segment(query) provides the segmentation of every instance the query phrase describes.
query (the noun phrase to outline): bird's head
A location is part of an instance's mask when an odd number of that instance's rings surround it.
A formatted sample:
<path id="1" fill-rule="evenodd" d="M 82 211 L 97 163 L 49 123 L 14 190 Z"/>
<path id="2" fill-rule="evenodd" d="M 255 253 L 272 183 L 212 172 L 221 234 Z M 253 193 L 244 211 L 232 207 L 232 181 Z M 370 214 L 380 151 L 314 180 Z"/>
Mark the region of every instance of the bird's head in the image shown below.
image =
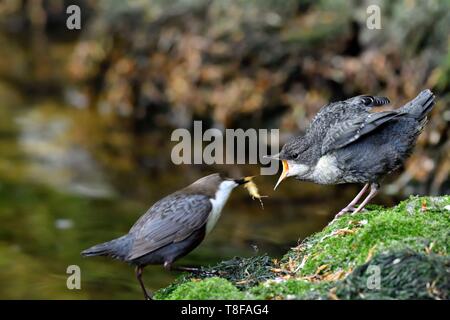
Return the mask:
<path id="1" fill-rule="evenodd" d="M 292 176 L 296 176 L 299 180 L 306 176 L 310 172 L 312 168 L 309 157 L 308 152 L 310 145 L 309 139 L 305 137 L 299 136 L 291 139 L 284 145 L 279 153 L 275 155 L 268 157 L 274 159 L 282 161 L 282 168 L 283 170 L 274 188 L 274 191 L 282 181 L 286 178 Z"/>
<path id="2" fill-rule="evenodd" d="M 190 189 L 189 190 L 197 192 L 199 191 L 207 194 L 214 195 L 219 189 L 231 191 L 236 187 L 240 185 L 244 184 L 250 181 L 252 179 L 249 177 L 236 179 L 227 177 L 223 175 L 218 173 L 214 173 L 199 179 L 186 188 Z"/>

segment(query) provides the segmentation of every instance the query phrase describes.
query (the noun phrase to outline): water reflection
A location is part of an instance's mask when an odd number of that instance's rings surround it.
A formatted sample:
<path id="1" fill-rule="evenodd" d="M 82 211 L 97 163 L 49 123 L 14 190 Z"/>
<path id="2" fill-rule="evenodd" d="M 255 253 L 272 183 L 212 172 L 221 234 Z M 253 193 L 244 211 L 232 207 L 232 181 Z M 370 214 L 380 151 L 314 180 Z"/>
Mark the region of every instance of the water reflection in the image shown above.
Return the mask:
<path id="1" fill-rule="evenodd" d="M 104 173 L 90 152 L 82 145 L 72 140 L 71 135 L 74 131 L 74 127 L 79 126 L 76 122 L 76 118 L 70 116 L 70 112 L 61 112 L 62 109 L 55 106 L 46 106 L 42 108 L 35 108 L 22 114 L 17 120 L 19 131 L 18 143 L 20 148 L 30 160 L 27 175 L 35 181 L 48 184 L 55 188 L 91 197 L 108 197 L 113 194 L 113 190 L 106 181 Z"/>

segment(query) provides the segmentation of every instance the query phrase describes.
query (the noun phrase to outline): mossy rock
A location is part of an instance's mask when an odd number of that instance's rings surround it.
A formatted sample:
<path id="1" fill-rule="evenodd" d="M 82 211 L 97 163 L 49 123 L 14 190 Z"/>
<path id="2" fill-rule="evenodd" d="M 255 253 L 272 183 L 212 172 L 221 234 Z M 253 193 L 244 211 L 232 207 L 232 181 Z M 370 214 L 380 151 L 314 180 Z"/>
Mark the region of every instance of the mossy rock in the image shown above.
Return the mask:
<path id="1" fill-rule="evenodd" d="M 418 252 L 432 252 L 442 255 L 448 255 L 450 232 L 450 217 L 449 212 L 450 197 L 412 197 L 395 207 L 386 209 L 372 205 L 368 211 L 355 215 L 345 215 L 330 224 L 321 231 L 307 238 L 297 247 L 289 251 L 282 260 L 286 263 L 294 261 L 292 268 L 298 268 L 298 274 L 302 276 L 310 276 L 316 274 L 320 268 L 320 273 L 344 271 L 349 271 L 364 263 L 377 253 L 393 249 L 398 250 L 408 248 Z"/>
<path id="2" fill-rule="evenodd" d="M 210 300 L 233 299 L 244 299 L 245 294 L 237 289 L 232 283 L 225 279 L 216 277 L 212 277 L 203 280 L 191 279 L 189 281 L 182 283 L 164 297 L 164 299 L 173 300 Z M 163 297 L 160 295 L 155 295 L 156 300 Z"/>
<path id="3" fill-rule="evenodd" d="M 372 205 L 367 211 L 354 215 L 345 215 L 334 221 L 321 231 L 307 238 L 297 247 L 292 249 L 278 262 L 265 255 L 248 258 L 235 258 L 204 269 L 198 275 L 182 275 L 174 284 L 157 292 L 156 298 L 161 299 L 448 299 L 450 272 L 450 257 L 448 253 L 450 245 L 450 195 L 440 197 L 413 197 L 392 208 L 383 208 Z M 372 286 L 367 282 L 373 280 L 373 270 L 379 270 L 380 281 Z"/>
<path id="4" fill-rule="evenodd" d="M 425 254 L 417 253 L 411 250 L 404 250 L 396 252 L 390 252 L 379 254 L 367 263 L 357 268 L 343 281 L 339 283 L 336 289 L 336 296 L 341 299 L 448 299 L 450 290 L 450 257 L 446 257 L 433 254 Z"/>

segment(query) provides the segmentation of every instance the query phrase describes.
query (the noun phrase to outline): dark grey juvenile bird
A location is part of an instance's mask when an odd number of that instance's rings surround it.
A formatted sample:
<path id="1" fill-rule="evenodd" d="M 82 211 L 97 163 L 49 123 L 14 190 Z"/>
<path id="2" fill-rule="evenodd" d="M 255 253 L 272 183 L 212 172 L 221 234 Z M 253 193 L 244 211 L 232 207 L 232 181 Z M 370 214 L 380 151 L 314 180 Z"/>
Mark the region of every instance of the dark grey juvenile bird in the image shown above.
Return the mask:
<path id="1" fill-rule="evenodd" d="M 109 256 L 129 263 L 136 266 L 136 276 L 147 300 L 152 298 L 145 288 L 142 279 L 143 268 L 147 265 L 153 265 L 160 264 L 169 270 L 195 271 L 195 268 L 171 267 L 174 261 L 186 255 L 199 245 L 215 225 L 232 190 L 239 185 L 251 181 L 247 179 L 234 179 L 224 178 L 217 174 L 212 174 L 198 180 L 185 188 L 165 197 L 157 202 L 133 225 L 128 234 L 108 242 L 96 245 L 82 252 L 82 256 Z"/>
<path id="2" fill-rule="evenodd" d="M 323 106 L 315 117 L 304 135 L 293 138 L 284 145 L 280 153 L 271 158 L 282 160 L 283 166 L 283 171 L 275 187 L 275 189 L 285 177 L 294 176 L 298 179 L 323 184 L 361 183 L 365 185 L 355 198 L 343 209 L 339 212 L 338 216 L 350 211 L 359 212 L 378 193 L 380 180 L 387 174 L 400 167 L 404 161 L 410 154 L 418 136 L 426 123 L 427 115 L 434 106 L 434 94 L 429 90 L 424 90 L 414 99 L 399 109 L 373 113 L 369 112 L 372 108 L 384 105 L 390 102 L 387 97 L 367 96 L 357 96 L 344 101 L 336 102 Z M 355 210 L 355 206 L 368 189 L 370 185 L 370 192 Z"/>

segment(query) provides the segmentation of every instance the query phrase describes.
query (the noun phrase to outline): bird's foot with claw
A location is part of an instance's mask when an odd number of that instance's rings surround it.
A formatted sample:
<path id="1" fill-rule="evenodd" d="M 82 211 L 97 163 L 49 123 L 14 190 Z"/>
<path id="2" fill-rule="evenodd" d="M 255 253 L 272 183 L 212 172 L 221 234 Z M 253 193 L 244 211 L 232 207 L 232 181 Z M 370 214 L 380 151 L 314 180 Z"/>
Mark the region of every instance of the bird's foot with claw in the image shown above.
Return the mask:
<path id="1" fill-rule="evenodd" d="M 204 278 L 217 276 L 221 275 L 219 274 L 221 273 L 215 270 L 198 270 L 197 274 Z"/>
<path id="2" fill-rule="evenodd" d="M 357 209 L 353 207 L 346 207 L 344 208 L 343 208 L 340 212 L 335 215 L 334 219 L 336 219 L 344 215 L 344 214 L 351 213 L 352 213 Z"/>
<path id="3" fill-rule="evenodd" d="M 365 212 L 368 210 L 364 208 L 356 212 L 358 208 L 353 206 L 351 207 L 347 207 L 343 209 L 337 214 L 336 213 L 335 218 L 337 218 L 345 214 L 350 213 L 352 215 L 357 214 L 359 212 Z"/>
<path id="4" fill-rule="evenodd" d="M 349 211 L 351 214 L 351 215 L 355 215 L 359 213 L 365 212 L 369 211 L 365 208 L 360 209 L 362 210 L 356 211 L 357 208 L 353 208 L 353 210 Z"/>
<path id="5" fill-rule="evenodd" d="M 207 277 L 211 277 L 220 275 L 219 274 L 219 272 L 215 270 L 206 270 L 202 268 L 184 268 L 180 267 L 182 268 L 178 268 L 178 271 L 187 272 L 189 272 L 193 274 L 194 275 L 206 278 Z"/>
<path id="6" fill-rule="evenodd" d="M 358 209 L 352 206 L 353 207 L 348 207 L 344 208 L 338 213 L 337 213 L 333 219 L 329 224 L 331 224 L 335 221 L 340 217 L 346 214 L 356 215 L 356 214 L 361 212 L 365 212 L 368 210 L 364 208 L 358 211 L 356 210 Z"/>

